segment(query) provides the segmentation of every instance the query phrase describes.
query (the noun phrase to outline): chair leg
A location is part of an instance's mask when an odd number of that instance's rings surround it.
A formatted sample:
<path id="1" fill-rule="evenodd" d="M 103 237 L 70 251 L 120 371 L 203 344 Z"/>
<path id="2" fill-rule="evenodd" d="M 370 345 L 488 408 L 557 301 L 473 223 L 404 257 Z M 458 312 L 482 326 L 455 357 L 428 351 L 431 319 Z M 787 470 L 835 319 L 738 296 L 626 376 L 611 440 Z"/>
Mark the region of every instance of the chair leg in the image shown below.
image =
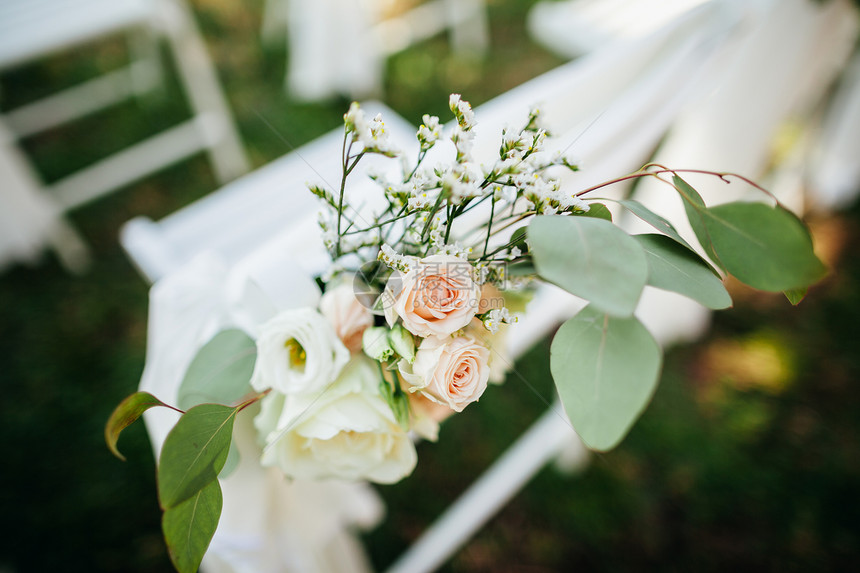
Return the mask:
<path id="1" fill-rule="evenodd" d="M 47 237 L 47 241 L 56 254 L 62 266 L 71 274 L 82 275 L 88 271 L 92 263 L 92 256 L 89 246 L 73 226 L 67 222 L 65 218 L 60 217 L 56 222 Z"/>
<path id="2" fill-rule="evenodd" d="M 287 26 L 287 12 L 288 8 L 286 0 L 264 0 L 264 5 L 260 32 L 263 43 L 267 45 L 275 45 L 279 43 L 286 32 Z"/>
<path id="3" fill-rule="evenodd" d="M 178 72 L 195 115 L 218 118 L 218 126 L 210 133 L 202 133 L 203 137 L 207 138 L 210 159 L 218 181 L 224 183 L 246 173 L 250 167 L 225 98 L 221 91 L 214 68 L 206 52 L 206 48 L 189 8 L 182 0 L 162 0 L 165 30 L 177 65 Z"/>
<path id="4" fill-rule="evenodd" d="M 449 21 L 451 44 L 454 51 L 465 55 L 482 56 L 487 52 L 489 45 L 489 36 L 485 0 L 446 0 L 446 10 Z"/>
<path id="5" fill-rule="evenodd" d="M 131 90 L 141 103 L 145 103 L 145 95 L 157 90 L 159 95 L 164 96 L 165 92 L 164 71 L 160 57 L 158 40 L 151 28 L 142 27 L 130 31 L 127 36 L 127 40 L 129 55 L 132 65 L 130 66 Z"/>
<path id="6" fill-rule="evenodd" d="M 35 261 L 45 247 L 51 247 L 56 253 L 62 265 L 72 273 L 81 274 L 87 270 L 91 260 L 89 248 L 81 237 L 63 216 L 62 210 L 50 196 L 44 193 L 39 179 L 31 165 L 16 143 L 12 132 L 0 120 L 0 270 L 13 261 Z"/>
<path id="7" fill-rule="evenodd" d="M 560 404 L 556 402 L 462 495 L 446 511 L 389 569 L 386 573 L 428 573 L 437 569 L 453 554 L 542 468 L 560 452 L 565 445 L 573 441 L 581 449 L 585 449 L 570 425 Z"/>

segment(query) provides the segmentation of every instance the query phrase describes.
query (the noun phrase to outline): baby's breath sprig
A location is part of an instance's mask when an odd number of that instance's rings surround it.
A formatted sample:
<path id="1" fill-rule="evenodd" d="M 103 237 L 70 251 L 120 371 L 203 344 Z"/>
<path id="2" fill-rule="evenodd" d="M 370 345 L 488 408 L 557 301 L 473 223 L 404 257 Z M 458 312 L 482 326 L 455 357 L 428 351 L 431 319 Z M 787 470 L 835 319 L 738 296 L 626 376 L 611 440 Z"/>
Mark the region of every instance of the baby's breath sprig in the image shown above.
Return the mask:
<path id="1" fill-rule="evenodd" d="M 471 105 L 458 94 L 451 94 L 448 104 L 455 120 L 444 137 L 439 117 L 425 114 L 415 136 L 418 143 L 418 155 L 413 164 L 402 158 L 401 175 L 393 178 L 383 173 L 368 173 L 379 187 L 387 204 L 385 208 L 369 217 L 367 223 L 355 214 L 346 198 L 346 182 L 362 158 L 368 153 L 394 157 L 399 153 L 390 141 L 382 117 L 367 118 L 359 105 L 354 102 L 344 116 L 345 130 L 342 159 L 343 173 L 339 192 L 334 194 L 321 186 L 311 186 L 311 192 L 323 200 L 331 214 L 320 219 L 324 242 L 334 261 L 375 247 L 380 261 L 393 268 L 404 266 L 401 257 L 421 257 L 433 254 L 449 254 L 471 261 L 486 281 L 500 285 L 505 279 L 497 263 L 524 258 L 520 243 L 506 239 L 512 227 L 537 214 L 580 214 L 589 210 L 588 204 L 576 194 L 562 192 L 559 181 L 548 175 L 550 168 L 560 166 L 576 171 L 578 164 L 559 153 L 549 158 L 545 148 L 548 132 L 542 124 L 540 110 L 535 108 L 530 111 L 524 126 L 520 129 L 503 129 L 497 162 L 485 167 L 475 162 L 472 155 L 477 123 Z M 429 152 L 442 143 L 453 146 L 454 159 L 429 167 L 424 164 Z M 488 207 L 489 215 L 479 226 L 470 230 L 464 228 L 459 218 L 483 205 Z"/>

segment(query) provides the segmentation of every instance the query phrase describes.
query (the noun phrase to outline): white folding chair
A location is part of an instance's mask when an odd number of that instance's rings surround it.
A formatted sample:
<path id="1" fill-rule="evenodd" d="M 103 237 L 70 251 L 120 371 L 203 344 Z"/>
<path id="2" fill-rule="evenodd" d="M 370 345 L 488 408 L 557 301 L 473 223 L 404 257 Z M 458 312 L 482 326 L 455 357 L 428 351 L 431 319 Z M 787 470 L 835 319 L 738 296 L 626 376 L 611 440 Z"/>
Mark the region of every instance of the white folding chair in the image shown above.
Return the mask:
<path id="1" fill-rule="evenodd" d="M 8 127 L 9 134 L 23 138 L 62 124 L 154 87 L 160 75 L 157 39 L 164 38 L 172 53 L 180 79 L 190 103 L 193 115 L 190 119 L 51 184 L 42 193 L 63 213 L 198 152 L 206 150 L 218 180 L 227 181 L 248 170 L 248 164 L 231 115 L 191 13 L 183 0 L 4 0 L 0 5 L 0 71 L 36 61 L 96 40 L 120 34 L 128 38 L 132 60 L 130 65 L 13 110 L 4 109 L 0 118 Z"/>
<path id="2" fill-rule="evenodd" d="M 535 79 L 475 109 L 480 129 L 473 151 L 480 160 L 489 161 L 496 155 L 501 126 L 525 116 L 529 105 L 542 102 L 548 124 L 554 128 L 563 147 L 584 158 L 584 172 L 568 183 L 582 187 L 641 166 L 681 111 L 699 94 L 694 88 L 680 89 L 678 78 L 690 87 L 719 68 L 721 44 L 741 20 L 728 4 L 713 1 L 649 36 L 614 45 Z M 389 573 L 418 573 L 432 571 L 444 562 L 550 460 L 566 447 L 581 459 L 586 452 L 569 425 L 558 403 L 554 401 L 545 414 L 410 547 L 389 569 Z M 647 289 L 637 313 L 663 345 L 700 335 L 707 323 L 708 313 L 700 307 L 677 311 L 686 300 L 678 295 Z M 508 351 L 513 359 L 581 307 L 583 302 L 551 286 L 541 287 L 520 324 L 510 327 Z M 339 150 L 320 144 L 319 165 L 339 156 Z M 169 217 L 158 224 L 160 232 L 185 223 Z M 292 219 L 278 217 L 302 229 L 299 217 L 307 221 L 308 210 Z M 257 220 L 250 213 L 235 213 L 237 219 Z M 261 202 L 255 209 L 266 211 L 270 205 Z M 226 244 L 218 252 L 229 254 Z M 310 148 L 301 154 L 310 159 Z M 249 241 L 241 251 L 252 247 Z"/>
<path id="3" fill-rule="evenodd" d="M 381 91 L 383 67 L 387 58 L 413 45 L 448 31 L 453 51 L 474 57 L 486 53 L 489 42 L 485 0 L 431 0 L 417 4 L 392 0 L 319 0 L 311 3 L 298 0 L 266 0 L 262 35 L 267 42 L 280 41 L 286 28 L 289 59 L 285 87 L 290 94 L 304 100 L 322 99 L 339 94 L 358 99 L 378 95 Z"/>
<path id="4" fill-rule="evenodd" d="M 496 153 L 500 128 L 518 115 L 525 115 L 530 104 L 544 102 L 550 126 L 557 122 L 562 142 L 587 126 L 594 117 L 603 115 L 607 123 L 599 127 L 599 136 L 589 134 L 585 147 L 574 149 L 591 157 L 626 138 L 629 120 L 649 117 L 633 145 L 621 145 L 591 177 L 605 177 L 609 169 L 638 164 L 660 138 L 684 100 L 670 79 L 676 74 L 693 75 L 710 53 L 700 49 L 723 31 L 718 27 L 709 34 L 689 35 L 686 27 L 713 21 L 713 13 L 698 14 L 695 20 L 680 22 L 657 36 L 548 73 L 476 109 L 480 130 L 475 146 L 475 156 L 487 162 Z M 215 251 L 228 265 L 249 254 L 269 234 L 294 225 L 295 233 L 313 232 L 311 215 L 314 201 L 306 191 L 303 199 L 288 191 L 308 179 L 338 179 L 341 130 L 336 131 L 243 178 L 158 223 L 137 219 L 124 227 L 122 243 L 140 269 L 151 281 L 167 274 L 207 248 Z M 466 540 L 564 446 L 581 458 L 586 454 L 557 402 L 547 413 L 410 548 L 390 570 L 397 572 L 431 571 L 449 557 Z M 511 329 L 508 350 L 514 358 L 580 307 L 582 302 L 552 286 L 540 290 L 522 323 Z M 585 92 L 587 87 L 594 97 L 581 107 L 573 105 L 575 95 Z M 405 127 L 393 137 L 412 139 L 413 130 Z M 631 112 L 628 102 L 638 102 Z"/>

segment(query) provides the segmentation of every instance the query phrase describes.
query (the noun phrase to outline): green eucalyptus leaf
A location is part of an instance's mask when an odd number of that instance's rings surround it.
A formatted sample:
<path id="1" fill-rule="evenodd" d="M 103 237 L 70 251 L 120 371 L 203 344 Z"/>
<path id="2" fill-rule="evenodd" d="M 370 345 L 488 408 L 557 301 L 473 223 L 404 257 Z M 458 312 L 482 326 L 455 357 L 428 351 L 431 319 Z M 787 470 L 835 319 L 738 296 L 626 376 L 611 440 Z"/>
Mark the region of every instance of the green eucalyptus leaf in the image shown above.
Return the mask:
<path id="1" fill-rule="evenodd" d="M 246 333 L 237 329 L 229 329 L 218 333 L 198 351 L 187 370 L 178 392 L 178 404 L 181 409 L 188 409 L 201 403 L 214 403 L 231 404 L 237 402 L 250 391 L 249 381 L 253 372 L 256 356 L 256 344 Z"/>
<path id="2" fill-rule="evenodd" d="M 697 254 L 666 235 L 652 234 L 633 235 L 642 246 L 646 254 L 649 268 L 648 284 L 657 288 L 679 293 L 690 298 L 711 309 L 723 309 L 731 306 L 732 301 L 721 280 L 714 273 L 713 268 Z"/>
<path id="3" fill-rule="evenodd" d="M 179 573 L 196 573 L 217 527 L 221 513 L 223 500 L 219 482 L 215 480 L 187 499 L 173 507 L 166 509 L 162 517 L 162 528 L 171 560 Z"/>
<path id="4" fill-rule="evenodd" d="M 704 210 L 705 223 L 717 255 L 729 273 L 748 285 L 761 290 L 776 292 L 804 288 L 820 280 L 827 272 L 825 266 L 814 254 L 811 239 L 803 223 L 783 207 L 774 207 L 761 203 L 747 203 L 733 202 Z"/>
<path id="5" fill-rule="evenodd" d="M 803 287 L 805 288 L 791 289 L 784 291 L 786 297 L 792 305 L 797 305 L 804 299 L 808 292 L 808 287 Z"/>
<path id="6" fill-rule="evenodd" d="M 216 480 L 225 463 L 231 443 L 232 431 L 235 417 L 240 408 L 213 404 L 203 404 L 192 408 L 183 415 L 168 435 L 163 445 L 158 467 L 157 477 L 160 505 L 165 509 L 175 506 L 194 495 L 211 482 Z"/>
<path id="7" fill-rule="evenodd" d="M 526 241 L 526 235 L 527 227 L 523 226 L 518 228 L 514 230 L 511 236 L 509 243 L 511 247 L 517 247 L 524 253 L 528 251 L 528 245 Z"/>
<path id="8" fill-rule="evenodd" d="M 673 180 L 675 187 L 682 196 L 685 211 L 691 226 L 697 238 L 708 256 L 720 269 L 725 271 L 724 263 L 719 258 L 714 250 L 711 237 L 705 221 L 705 216 L 706 206 L 700 194 L 691 186 L 685 181 L 675 174 Z"/>
<path id="9" fill-rule="evenodd" d="M 637 217 L 689 249 L 694 250 L 684 238 L 683 238 L 669 221 L 649 209 L 639 202 L 634 200 L 622 200 L 618 202 Z"/>
<path id="10" fill-rule="evenodd" d="M 104 431 L 105 440 L 109 449 L 115 456 L 124 461 L 127 459 L 118 451 L 117 444 L 120 432 L 133 423 L 148 409 L 155 406 L 168 406 L 147 392 L 136 392 L 123 400 L 114 410 L 107 421 Z"/>
<path id="11" fill-rule="evenodd" d="M 645 255 L 639 243 L 618 227 L 603 219 L 583 217 L 537 216 L 530 222 L 528 233 L 533 258 L 538 274 L 544 279 L 557 285 L 571 293 L 587 300 L 596 306 L 614 316 L 628 316 L 632 315 L 648 277 L 648 267 Z"/>
<path id="12" fill-rule="evenodd" d="M 530 259 L 526 259 L 518 262 L 508 264 L 506 267 L 506 274 L 508 277 L 527 276 L 534 275 L 536 272 L 534 265 Z"/>
<path id="13" fill-rule="evenodd" d="M 612 214 L 605 204 L 594 202 L 588 202 L 589 210 L 581 213 L 575 213 L 575 215 L 596 218 L 603 219 L 612 222 Z"/>
<path id="14" fill-rule="evenodd" d="M 644 410 L 656 389 L 662 361 L 662 351 L 650 333 L 635 317 L 621 318 L 608 315 L 589 305 L 562 325 L 553 340 L 551 348 L 551 371 L 564 407 L 577 433 L 589 448 L 607 452 L 621 441 Z"/>
<path id="15" fill-rule="evenodd" d="M 222 479 L 227 477 L 238 467 L 241 457 L 235 439 L 232 439 L 229 447 L 228 454 L 223 467 L 217 476 Z"/>

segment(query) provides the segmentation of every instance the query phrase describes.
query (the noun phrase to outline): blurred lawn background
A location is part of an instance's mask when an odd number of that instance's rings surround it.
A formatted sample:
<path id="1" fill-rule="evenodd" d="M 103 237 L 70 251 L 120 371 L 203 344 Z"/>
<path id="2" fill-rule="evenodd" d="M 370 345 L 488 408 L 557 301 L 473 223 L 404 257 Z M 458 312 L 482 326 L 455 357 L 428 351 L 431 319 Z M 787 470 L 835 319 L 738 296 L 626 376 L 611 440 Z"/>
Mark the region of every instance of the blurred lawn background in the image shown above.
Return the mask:
<path id="1" fill-rule="evenodd" d="M 860 261 L 855 255 L 860 232 L 860 211 L 856 206 L 838 217 L 811 221 L 821 255 L 834 271 L 796 310 L 782 298 L 734 288 L 735 309 L 716 314 L 711 334 L 699 343 L 670 351 L 664 377 L 651 407 L 617 451 L 592 457 L 586 470 L 571 476 L 547 467 L 443 569 L 452 572 L 498 572 L 688 570 L 855 571 L 860 553 L 860 297 Z M 143 366 L 146 337 L 147 287 L 119 249 L 119 226 L 136 214 L 160 218 L 218 188 L 204 157 L 197 157 L 76 211 L 70 217 L 95 249 L 95 265 L 84 277 L 67 276 L 51 255 L 37 268 L 16 267 L 0 276 L 0 449 L 1 571 L 171 571 L 160 533 L 152 454 L 141 423 L 126 431 L 120 445 L 129 462 L 114 460 L 102 442 L 103 423 L 118 401 L 136 389 Z M 421 444 L 416 474 L 400 484 L 378 488 L 389 508 L 385 523 L 364 537 L 374 565 L 382 570 L 540 414 L 552 393 L 546 341 L 535 348 L 515 366 L 544 399 L 515 378 L 488 392 L 479 405 L 445 423 L 439 444 Z M 339 125 L 347 100 L 306 106 L 289 101 L 283 91 L 285 50 L 262 48 L 259 36 L 262 1 L 196 0 L 192 3 L 254 166 L 259 166 L 289 151 L 282 137 L 295 147 Z M 492 53 L 484 63 L 457 59 L 442 37 L 420 45 L 389 60 L 384 101 L 415 125 L 425 111 L 446 117 L 447 94 L 458 91 L 475 106 L 563 62 L 530 42 L 523 25 L 532 0 L 489 1 Z M 49 182 L 188 115 L 179 86 L 169 83 L 163 92 L 117 106 L 23 142 L 43 176 Z M 123 63 L 127 53 L 119 38 L 1 76 L 5 109 Z"/>

